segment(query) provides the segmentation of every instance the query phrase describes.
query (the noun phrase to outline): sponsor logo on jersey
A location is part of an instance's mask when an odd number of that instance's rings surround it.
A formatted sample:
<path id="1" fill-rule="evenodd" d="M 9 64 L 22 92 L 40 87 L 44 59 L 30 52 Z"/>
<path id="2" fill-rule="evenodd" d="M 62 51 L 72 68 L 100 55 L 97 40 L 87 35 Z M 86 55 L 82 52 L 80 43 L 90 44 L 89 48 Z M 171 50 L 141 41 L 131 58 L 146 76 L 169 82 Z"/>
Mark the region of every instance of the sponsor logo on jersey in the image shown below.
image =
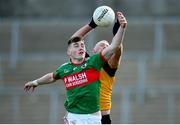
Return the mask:
<path id="1" fill-rule="evenodd" d="M 82 65 L 81 68 L 84 69 L 86 68 L 87 64 L 86 63 Z"/>
<path id="2" fill-rule="evenodd" d="M 81 72 L 76 72 L 78 73 L 71 74 L 67 76 L 65 76 L 64 75 L 63 80 L 65 83 L 66 89 L 71 89 L 76 87 L 85 85 L 96 81 L 97 80 L 99 80 L 99 72 L 92 68 L 90 69 L 88 69 Z"/>
<path id="3" fill-rule="evenodd" d="M 69 71 L 70 70 L 64 69 L 64 73 L 68 73 Z"/>
<path id="4" fill-rule="evenodd" d="M 75 67 L 74 66 L 73 71 L 77 69 L 77 67 Z"/>

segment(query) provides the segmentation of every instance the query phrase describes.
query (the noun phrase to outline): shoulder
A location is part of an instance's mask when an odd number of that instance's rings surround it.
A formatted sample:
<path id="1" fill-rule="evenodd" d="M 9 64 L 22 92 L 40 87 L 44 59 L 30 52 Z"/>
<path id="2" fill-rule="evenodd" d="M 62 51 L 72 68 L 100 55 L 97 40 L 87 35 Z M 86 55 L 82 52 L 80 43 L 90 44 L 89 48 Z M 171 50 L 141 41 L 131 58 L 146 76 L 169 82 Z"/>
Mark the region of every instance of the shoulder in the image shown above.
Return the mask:
<path id="1" fill-rule="evenodd" d="M 65 66 L 70 65 L 70 62 L 67 62 L 63 64 L 59 67 L 61 67 Z"/>
<path id="2" fill-rule="evenodd" d="M 98 53 L 96 53 L 91 56 L 87 58 L 88 60 L 97 58 L 101 58 L 101 55 L 99 51 Z"/>
<path id="3" fill-rule="evenodd" d="M 114 77 L 117 70 L 117 68 L 111 68 L 111 67 L 108 62 L 105 62 L 103 66 L 104 71 L 111 77 Z"/>
<path id="4" fill-rule="evenodd" d="M 64 63 L 57 68 L 57 70 L 65 69 L 65 68 L 70 66 L 72 64 L 69 62 L 65 62 L 67 63 Z"/>
<path id="5" fill-rule="evenodd" d="M 70 66 L 71 64 L 72 63 L 68 62 L 66 63 L 65 63 L 60 66 L 55 70 L 57 71 L 54 71 L 54 75 L 55 79 L 60 79 L 61 78 L 66 74 L 70 72 L 71 72 L 72 67 Z"/>

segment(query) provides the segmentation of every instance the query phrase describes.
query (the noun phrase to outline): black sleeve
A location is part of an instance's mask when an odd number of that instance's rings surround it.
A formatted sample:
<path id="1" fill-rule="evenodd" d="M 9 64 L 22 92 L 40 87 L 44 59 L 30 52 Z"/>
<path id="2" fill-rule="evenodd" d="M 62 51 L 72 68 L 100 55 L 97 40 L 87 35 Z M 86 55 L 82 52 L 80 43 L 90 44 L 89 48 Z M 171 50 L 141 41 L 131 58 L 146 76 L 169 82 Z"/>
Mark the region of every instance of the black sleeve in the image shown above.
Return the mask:
<path id="1" fill-rule="evenodd" d="M 103 68 L 107 74 L 111 77 L 114 77 L 117 70 L 117 68 L 111 68 L 109 64 L 107 63 L 109 62 L 105 62 L 103 66 Z"/>
<path id="2" fill-rule="evenodd" d="M 114 24 L 113 29 L 113 35 L 115 36 L 120 26 L 118 19 L 117 20 Z"/>

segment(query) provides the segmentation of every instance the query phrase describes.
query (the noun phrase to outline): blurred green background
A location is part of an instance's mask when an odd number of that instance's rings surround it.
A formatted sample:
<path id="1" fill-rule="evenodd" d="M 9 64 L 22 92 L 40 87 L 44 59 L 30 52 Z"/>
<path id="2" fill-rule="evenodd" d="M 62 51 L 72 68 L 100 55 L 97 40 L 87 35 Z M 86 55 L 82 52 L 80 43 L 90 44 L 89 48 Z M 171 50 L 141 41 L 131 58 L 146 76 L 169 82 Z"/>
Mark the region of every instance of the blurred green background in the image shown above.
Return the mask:
<path id="1" fill-rule="evenodd" d="M 116 83 L 113 88 L 112 105 L 112 124 L 122 124 L 173 124 L 180 123 L 180 67 L 180 0 L 0 0 L 0 124 L 63 124 L 63 117 L 65 113 L 64 107 L 65 89 L 62 81 L 58 81 L 54 84 L 38 87 L 34 93 L 25 93 L 23 90 L 24 84 L 28 81 L 36 79 L 49 72 L 52 72 L 63 63 L 69 60 L 66 51 L 68 38 L 82 26 L 89 22 L 95 8 L 102 5 L 110 6 L 115 11 L 122 11 L 128 20 L 128 26 L 124 40 L 124 51 L 122 61 L 116 75 Z M 105 39 L 111 42 L 112 36 L 112 26 L 105 28 L 97 28 L 87 36 L 86 40 L 87 50 L 91 53 L 92 48 L 97 41 Z"/>

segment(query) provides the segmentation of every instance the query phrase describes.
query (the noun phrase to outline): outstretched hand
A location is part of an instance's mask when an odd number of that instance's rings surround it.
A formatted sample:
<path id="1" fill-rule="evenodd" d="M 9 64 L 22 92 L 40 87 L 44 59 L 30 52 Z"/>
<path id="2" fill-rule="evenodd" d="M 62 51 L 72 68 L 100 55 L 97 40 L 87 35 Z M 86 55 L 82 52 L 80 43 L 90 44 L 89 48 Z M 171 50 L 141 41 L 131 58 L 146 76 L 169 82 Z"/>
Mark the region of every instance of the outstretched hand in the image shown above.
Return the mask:
<path id="1" fill-rule="evenodd" d="M 127 21 L 125 17 L 121 12 L 117 12 L 117 16 L 119 23 L 122 28 L 126 28 L 127 24 Z"/>
<path id="2" fill-rule="evenodd" d="M 32 93 L 38 85 L 37 82 L 31 81 L 27 83 L 24 85 L 24 89 L 27 93 L 28 92 L 32 89 Z"/>

